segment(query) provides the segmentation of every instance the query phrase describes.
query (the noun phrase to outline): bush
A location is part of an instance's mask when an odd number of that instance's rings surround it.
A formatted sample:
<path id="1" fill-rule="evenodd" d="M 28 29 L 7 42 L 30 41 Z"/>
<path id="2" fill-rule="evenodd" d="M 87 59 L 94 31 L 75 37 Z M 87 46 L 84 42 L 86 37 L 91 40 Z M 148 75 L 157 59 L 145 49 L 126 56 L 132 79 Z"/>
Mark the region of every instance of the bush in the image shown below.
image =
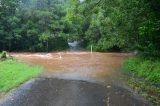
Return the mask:
<path id="1" fill-rule="evenodd" d="M 3 51 L 0 57 L 0 58 L 5 59 L 7 58 L 7 52 L 5 51 Z"/>
<path id="2" fill-rule="evenodd" d="M 123 71 L 132 75 L 132 78 L 130 75 L 125 77 L 127 81 L 129 86 L 131 87 L 144 97 L 151 101 L 153 103 L 158 106 L 160 105 L 160 99 L 159 101 L 160 95 L 160 90 L 159 86 L 160 80 L 160 60 L 152 57 L 137 56 L 139 57 L 132 57 L 127 60 L 123 63 Z"/>
<path id="3" fill-rule="evenodd" d="M 140 63 L 140 58 L 136 58 L 132 57 L 132 58 L 127 59 L 129 60 L 124 61 L 123 65 L 123 69 L 121 69 L 125 72 L 130 72 L 137 73 L 137 68 Z"/>
<path id="4" fill-rule="evenodd" d="M 147 81 L 149 81 L 155 83 L 159 83 L 160 81 L 160 62 L 159 60 L 155 60 L 142 57 L 143 56 L 140 56 L 136 57 L 132 57 L 127 60 L 123 63 L 123 69 L 121 69 L 125 72 L 130 72 L 135 74 L 139 77 L 141 77 L 145 79 Z"/>

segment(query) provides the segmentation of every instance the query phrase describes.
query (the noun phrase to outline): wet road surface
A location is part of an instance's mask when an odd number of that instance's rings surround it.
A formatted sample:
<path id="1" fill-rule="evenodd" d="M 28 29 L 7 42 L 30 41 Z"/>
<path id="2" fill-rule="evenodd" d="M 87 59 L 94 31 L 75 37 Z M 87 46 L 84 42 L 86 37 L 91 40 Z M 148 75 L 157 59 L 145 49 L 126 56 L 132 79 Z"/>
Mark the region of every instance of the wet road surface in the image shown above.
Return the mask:
<path id="1" fill-rule="evenodd" d="M 129 56 L 129 54 L 113 53 L 95 53 L 91 54 L 88 52 L 63 52 L 59 53 L 38 53 L 34 54 L 26 53 L 13 53 L 12 55 L 16 57 L 20 61 L 34 65 L 39 65 L 43 66 L 45 70 L 43 74 L 39 77 L 28 82 L 22 85 L 13 91 L 0 101 L 0 106 L 153 106 L 149 102 L 144 99 L 136 94 L 126 86 L 126 85 L 121 79 L 121 75 L 119 70 L 122 62 L 125 59 Z"/>

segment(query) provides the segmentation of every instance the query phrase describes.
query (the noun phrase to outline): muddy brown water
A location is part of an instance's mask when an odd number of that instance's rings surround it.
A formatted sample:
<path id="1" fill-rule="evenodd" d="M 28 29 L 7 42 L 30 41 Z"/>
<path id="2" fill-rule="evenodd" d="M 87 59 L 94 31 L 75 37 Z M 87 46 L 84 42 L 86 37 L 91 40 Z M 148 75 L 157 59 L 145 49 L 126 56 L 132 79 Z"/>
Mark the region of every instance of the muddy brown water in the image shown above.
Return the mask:
<path id="1" fill-rule="evenodd" d="M 12 56 L 16 57 L 19 61 L 33 65 L 39 65 L 44 67 L 44 73 L 39 77 L 35 79 L 31 80 L 17 88 L 7 97 L 3 101 L 0 100 L 0 106 L 153 106 L 149 102 L 144 99 L 136 94 L 130 89 L 126 85 L 121 79 L 122 77 L 120 73 L 120 68 L 124 60 L 133 54 L 113 53 L 99 53 L 95 52 L 91 54 L 90 52 L 59 52 L 57 53 L 11 53 Z"/>
<path id="2" fill-rule="evenodd" d="M 52 77 L 50 76 L 52 76 L 70 79 L 86 80 L 90 80 L 103 81 L 107 78 L 111 77 L 115 77 L 115 74 L 119 73 L 120 67 L 124 59 L 125 59 L 132 54 L 114 53 L 98 53 L 96 52 L 91 54 L 90 52 L 60 52 L 58 53 L 16 53 L 12 53 L 12 55 L 16 57 L 19 60 L 23 62 L 28 63 L 32 65 L 38 65 L 43 66 L 45 70 L 43 74 L 44 75 Z"/>

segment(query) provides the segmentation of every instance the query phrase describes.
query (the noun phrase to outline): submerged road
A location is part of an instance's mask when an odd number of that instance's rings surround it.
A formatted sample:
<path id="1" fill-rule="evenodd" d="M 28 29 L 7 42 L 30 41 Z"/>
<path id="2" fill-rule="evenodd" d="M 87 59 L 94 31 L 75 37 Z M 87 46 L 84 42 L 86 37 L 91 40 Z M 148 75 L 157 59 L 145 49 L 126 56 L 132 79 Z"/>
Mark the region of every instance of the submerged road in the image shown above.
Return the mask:
<path id="1" fill-rule="evenodd" d="M 126 85 L 121 79 L 121 75 L 119 70 L 122 62 L 125 59 L 129 56 L 129 54 L 113 53 L 95 53 L 91 54 L 88 52 L 62 52 L 58 53 L 37 53 L 33 54 L 29 53 L 13 53 L 12 55 L 20 61 L 33 65 L 39 65 L 43 66 L 46 71 L 39 77 L 27 82 L 11 92 L 7 96 L 0 100 L 0 106 L 153 106 L 149 102 L 144 99 L 136 94 L 130 89 Z"/>

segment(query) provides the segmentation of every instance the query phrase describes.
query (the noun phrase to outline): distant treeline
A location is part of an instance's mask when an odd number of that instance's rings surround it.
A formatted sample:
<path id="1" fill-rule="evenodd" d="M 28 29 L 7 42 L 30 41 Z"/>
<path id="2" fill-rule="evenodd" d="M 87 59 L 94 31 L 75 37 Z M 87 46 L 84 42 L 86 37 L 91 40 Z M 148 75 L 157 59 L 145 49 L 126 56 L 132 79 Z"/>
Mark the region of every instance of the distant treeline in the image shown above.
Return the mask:
<path id="1" fill-rule="evenodd" d="M 32 52 L 41 51 L 62 50 L 68 47 L 64 32 L 64 27 L 65 23 L 62 18 L 63 17 L 64 17 L 66 13 L 63 4 L 66 0 L 0 0 L 0 51 L 2 50 L 15 51 L 34 51 Z"/>
<path id="2" fill-rule="evenodd" d="M 0 0 L 0 50 L 19 51 L 42 51 L 61 50 L 66 48 L 68 39 L 72 40 L 76 40 L 80 42 L 84 47 L 90 47 L 92 44 L 94 51 L 132 51 L 137 50 L 150 55 L 159 55 L 160 49 L 160 0 L 84 0 L 82 3 L 78 0 Z"/>

